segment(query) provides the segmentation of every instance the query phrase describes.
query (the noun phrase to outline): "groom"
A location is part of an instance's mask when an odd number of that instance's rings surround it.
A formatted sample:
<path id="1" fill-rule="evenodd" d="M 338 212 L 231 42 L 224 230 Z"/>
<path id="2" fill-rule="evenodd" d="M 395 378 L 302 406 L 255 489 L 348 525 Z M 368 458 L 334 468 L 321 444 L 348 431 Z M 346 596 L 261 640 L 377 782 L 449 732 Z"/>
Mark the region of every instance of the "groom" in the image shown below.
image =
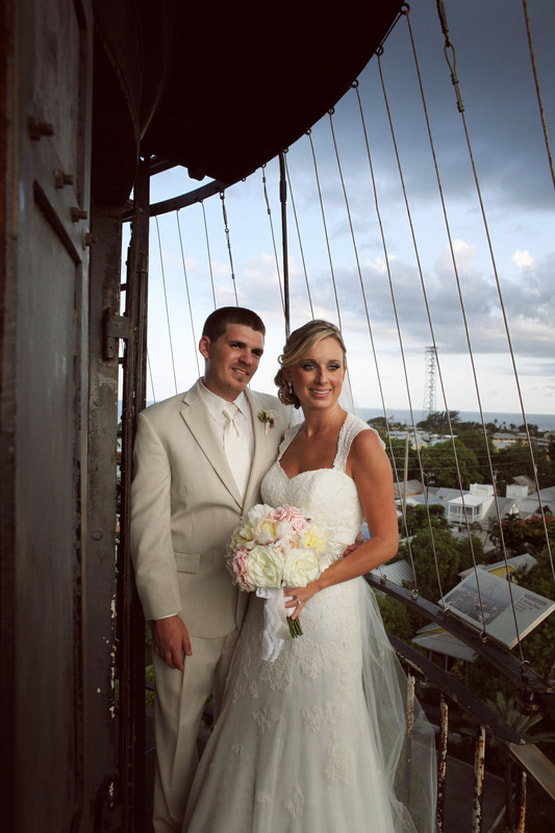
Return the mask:
<path id="1" fill-rule="evenodd" d="M 276 458 L 278 445 L 288 422 L 286 409 L 275 397 L 250 391 L 247 386 L 256 371 L 264 348 L 265 325 L 254 311 L 238 307 L 222 307 L 209 315 L 198 347 L 205 360 L 205 375 L 187 392 L 151 406 L 138 415 L 131 500 L 131 545 L 138 589 L 145 615 L 152 627 L 156 692 L 155 719 L 156 761 L 153 822 L 155 833 L 179 833 L 189 790 L 197 763 L 196 740 L 205 702 L 213 689 L 216 714 L 233 650 L 244 615 L 247 595 L 239 593 L 225 567 L 226 544 L 243 513 L 260 500 L 260 481 Z M 227 413 L 230 402 L 235 415 Z"/>

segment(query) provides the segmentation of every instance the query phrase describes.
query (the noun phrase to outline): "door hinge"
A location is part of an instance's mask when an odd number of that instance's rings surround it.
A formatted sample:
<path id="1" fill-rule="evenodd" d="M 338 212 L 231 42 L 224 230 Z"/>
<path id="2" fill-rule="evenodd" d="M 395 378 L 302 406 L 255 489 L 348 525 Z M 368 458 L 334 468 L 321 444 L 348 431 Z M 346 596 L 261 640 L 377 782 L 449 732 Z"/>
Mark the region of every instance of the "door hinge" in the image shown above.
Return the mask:
<path id="1" fill-rule="evenodd" d="M 118 358 L 119 354 L 119 339 L 129 339 L 131 332 L 130 320 L 128 316 L 116 315 L 106 308 L 103 318 L 103 358 L 106 360 Z"/>

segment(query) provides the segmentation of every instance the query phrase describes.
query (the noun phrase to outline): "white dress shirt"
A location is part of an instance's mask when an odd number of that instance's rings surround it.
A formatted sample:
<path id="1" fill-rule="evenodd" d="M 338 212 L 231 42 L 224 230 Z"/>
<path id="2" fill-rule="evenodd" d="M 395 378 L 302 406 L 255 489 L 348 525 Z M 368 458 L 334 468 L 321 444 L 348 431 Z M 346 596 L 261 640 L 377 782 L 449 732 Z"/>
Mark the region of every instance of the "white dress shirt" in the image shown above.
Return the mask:
<path id="1" fill-rule="evenodd" d="M 251 410 L 245 393 L 241 392 L 234 402 L 239 412 L 235 420 L 236 425 L 246 444 L 248 455 L 251 460 L 254 452 L 254 434 Z M 222 412 L 224 407 L 230 403 L 206 388 L 201 379 L 203 397 L 210 414 L 215 421 L 218 427 L 218 434 L 222 447 L 225 451 L 224 440 L 224 432 L 226 424 L 226 419 Z"/>

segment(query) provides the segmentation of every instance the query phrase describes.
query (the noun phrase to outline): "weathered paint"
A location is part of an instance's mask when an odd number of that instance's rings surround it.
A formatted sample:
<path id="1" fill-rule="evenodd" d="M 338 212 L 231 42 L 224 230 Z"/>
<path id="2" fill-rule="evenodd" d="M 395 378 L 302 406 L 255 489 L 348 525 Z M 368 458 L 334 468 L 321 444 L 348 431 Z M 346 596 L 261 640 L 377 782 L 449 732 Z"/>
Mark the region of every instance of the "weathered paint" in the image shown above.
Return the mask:
<path id="1" fill-rule="evenodd" d="M 486 731 L 484 726 L 480 726 L 478 732 L 475 748 L 474 769 L 475 783 L 474 788 L 472 833 L 481 833 L 482 827 L 482 810 L 483 790 L 485 771 Z"/>

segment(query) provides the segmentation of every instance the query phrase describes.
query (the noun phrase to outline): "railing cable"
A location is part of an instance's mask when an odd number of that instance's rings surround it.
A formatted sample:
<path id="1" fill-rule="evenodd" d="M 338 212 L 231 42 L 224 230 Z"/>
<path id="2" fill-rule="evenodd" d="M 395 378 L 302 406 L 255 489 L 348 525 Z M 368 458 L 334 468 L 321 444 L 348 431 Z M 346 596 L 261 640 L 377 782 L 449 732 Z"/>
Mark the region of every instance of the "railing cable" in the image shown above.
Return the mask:
<path id="1" fill-rule="evenodd" d="M 475 389 L 480 412 L 486 450 L 490 464 L 490 471 L 494 472 L 489 453 L 488 436 L 486 430 L 472 348 L 468 323 L 451 233 L 439 171 L 420 71 L 412 30 L 408 5 L 403 10 L 408 26 L 416 68 L 431 150 L 450 252 L 459 297 L 459 301 L 473 375 Z M 461 496 L 463 515 L 468 533 L 468 538 L 473 561 L 482 627 L 482 638 L 487 640 L 483 603 L 476 560 L 468 516 L 466 511 L 462 481 L 450 413 L 446 403 L 446 412 L 451 438 Z M 445 394 L 442 375 L 438 364 L 439 375 L 442 391 L 445 401 Z M 459 108 L 464 109 L 457 84 L 457 99 Z M 514 606 L 512 602 L 512 611 L 515 622 L 515 630 L 518 638 L 518 630 Z M 499 520 L 499 509 L 497 495 L 494 495 L 496 509 Z M 383 86 L 383 74 L 379 60 L 380 74 Z M 430 321 L 429 307 L 426 300 L 426 307 Z M 411 229 L 415 243 L 415 237 L 411 221 Z M 509 591 L 512 599 L 511 587 Z M 403 185 L 406 200 L 406 193 Z"/>
<path id="2" fill-rule="evenodd" d="M 531 461 L 535 486 L 539 502 L 539 507 L 553 579 L 555 580 L 555 569 L 544 508 L 541 499 L 539 482 L 532 442 L 526 415 L 510 330 L 501 288 L 499 276 L 484 205 L 476 166 L 465 115 L 465 110 L 460 90 L 460 84 L 456 70 L 456 52 L 449 36 L 449 29 L 443 0 L 437 0 L 441 25 L 445 40 L 444 51 L 446 60 L 451 72 L 452 83 L 456 91 L 457 107 L 461 117 L 470 160 L 485 233 L 502 315 L 512 368 Z M 507 578 L 508 581 L 510 576 L 500 514 L 498 506 L 497 495 L 495 495 L 499 527 Z M 467 329 L 467 336 L 470 358 L 474 374 L 476 380 L 475 368 Z M 487 437 L 481 405 L 476 381 L 476 388 L 484 432 Z M 486 449 L 490 464 L 490 469 L 493 473 L 493 465 L 490 457 L 489 446 L 486 440 Z M 462 304 L 462 296 L 457 274 L 457 283 Z M 509 590 L 512 603 L 512 592 L 509 580 Z M 516 615 L 513 608 L 517 635 Z"/>
<path id="3" fill-rule="evenodd" d="M 446 60 L 451 72 L 452 83 L 456 91 L 458 109 L 460 113 L 470 160 L 486 238 L 504 324 L 518 398 L 521 410 L 534 476 L 534 480 L 539 502 L 539 509 L 543 524 L 547 548 L 552 574 L 555 581 L 555 571 L 544 508 L 542 504 L 536 463 L 525 409 L 508 320 L 504 303 L 496 261 L 476 166 L 460 91 L 460 84 L 456 71 L 456 55 L 454 46 L 450 39 L 447 18 L 443 0 L 437 0 L 440 20 L 445 40 L 444 51 Z M 510 577 L 506 553 L 504 549 L 504 555 L 507 577 L 520 653 L 522 654 L 522 650 L 512 595 Z M 473 372 L 475 373 L 474 362 L 470 346 L 469 333 L 467 329 L 467 337 Z M 479 398 L 481 420 L 484 421 Z M 502 536 L 502 525 L 500 517 L 499 522 Z M 489 455 L 489 447 L 486 442 L 486 447 Z M 459 288 L 459 293 L 462 301 L 462 295 Z"/>
<path id="4" fill-rule="evenodd" d="M 193 352 L 195 356 L 198 377 L 202 376 L 201 372 L 199 358 L 199 352 L 197 348 L 197 344 L 191 298 L 187 271 L 183 244 L 179 214 L 179 210 L 176 210 L 176 216 L 181 256 L 183 273 L 188 305 L 193 346 Z"/>
<path id="5" fill-rule="evenodd" d="M 210 276 L 210 279 L 214 309 L 216 309 L 217 305 L 215 287 L 212 263 L 210 244 L 206 214 L 203 200 L 200 203 L 202 208 L 206 242 L 208 263 Z"/>
<path id="6" fill-rule="evenodd" d="M 541 118 L 543 132 L 547 155 L 553 183 L 555 188 L 555 172 L 547 128 L 543 104 L 537 69 L 528 10 L 528 5 L 527 0 L 523 0 L 523 10 L 525 18 L 527 36 L 533 73 L 535 86 Z"/>
<path id="7" fill-rule="evenodd" d="M 288 187 L 295 223 L 301 258 L 303 266 L 303 270 L 309 305 L 311 313 L 311 318 L 314 319 L 314 310 L 308 276 L 301 234 L 292 185 L 289 169 L 287 162 L 287 157 L 284 157 L 284 161 Z"/>
<path id="8" fill-rule="evenodd" d="M 261 167 L 261 172 L 263 188 L 263 192 L 266 206 L 266 211 L 269 222 L 275 261 L 282 308 L 283 312 L 285 316 L 285 304 L 283 287 L 276 242 L 272 216 L 272 212 L 268 195 L 266 173 L 266 164 L 264 163 Z"/>
<path id="9" fill-rule="evenodd" d="M 160 231 L 158 217 L 154 217 L 156 226 L 160 261 L 166 315 L 172 367 L 174 381 L 175 393 L 178 394 L 177 378 L 176 374 L 175 359 L 172 336 L 171 323 L 170 318 L 168 298 L 167 287 L 164 264 L 161 241 Z"/>
<path id="10" fill-rule="evenodd" d="M 236 279 L 234 271 L 232 252 L 231 246 L 230 233 L 225 202 L 225 191 L 221 190 L 220 195 L 224 225 L 230 264 L 230 270 L 236 305 L 239 306 L 238 296 L 237 292 Z"/>
<path id="11" fill-rule="evenodd" d="M 408 28 L 416 70 L 423 109 L 438 188 L 457 288 L 463 323 L 465 330 L 475 389 L 478 403 L 485 446 L 490 472 L 493 479 L 493 468 L 489 448 L 488 437 L 481 402 L 465 307 L 454 250 L 443 190 L 427 106 L 416 48 L 409 14 L 405 14 Z M 462 510 L 467 529 L 472 558 L 482 626 L 482 638 L 487 639 L 485 623 L 485 617 L 479 577 L 470 528 L 470 524 L 466 510 L 458 460 L 454 438 L 452 442 L 461 491 Z M 501 525 L 500 511 L 497 495 L 494 489 L 494 502 L 499 523 Z M 456 88 L 458 107 L 464 109 L 459 87 L 457 83 Z M 515 629 L 518 639 L 518 629 L 512 595 L 510 587 L 512 611 L 515 622 Z M 454 436 L 449 409 L 445 406 L 451 436 Z M 443 395 L 445 396 L 443 377 L 438 363 L 439 377 Z M 426 306 L 430 320 L 429 308 L 426 300 Z M 503 545 L 503 550 L 506 559 L 506 551 Z"/>
<path id="12" fill-rule="evenodd" d="M 383 225 L 373 164 L 367 128 L 358 83 L 352 84 L 355 90 L 364 137 L 367 157 L 372 185 L 372 189 L 386 267 L 399 339 L 405 373 L 405 383 L 409 400 L 411 421 L 415 443 L 421 481 L 425 486 L 425 479 L 420 449 L 416 433 L 416 428 L 405 361 L 392 277 L 388 248 Z M 440 596 L 444 596 L 439 571 L 438 558 L 432 528 L 432 523 L 427 500 L 425 505 L 436 574 Z M 418 582 L 408 527 L 406 511 L 406 502 L 401 500 L 403 521 L 407 540 L 407 547 L 414 577 L 414 591 L 418 592 L 417 586 Z M 397 163 L 402 187 L 405 194 L 405 200 L 410 227 L 413 227 L 411 214 L 406 195 L 403 172 L 397 154 Z M 391 458 L 395 461 L 389 427 L 388 419 L 384 404 L 384 415 L 388 429 Z M 422 278 L 420 266 L 418 249 L 414 235 L 413 237 L 419 269 Z M 393 136 L 393 145 L 396 150 L 396 141 L 392 121 L 389 126 Z M 378 56 L 382 53 L 378 49 Z M 395 463 L 396 476 L 398 477 Z"/>
<path id="13" fill-rule="evenodd" d="M 428 298 L 416 235 L 404 179 L 397 143 L 395 136 L 389 103 L 384 82 L 381 62 L 379 53 L 378 63 L 384 98 L 400 179 L 417 266 L 436 362 L 444 407 L 448 424 L 464 518 L 471 555 L 475 572 L 477 572 L 477 565 L 469 520 L 465 505 L 463 482 L 458 457 L 450 411 L 448 405 L 443 375 Z M 423 109 L 429 137 L 431 152 L 435 168 L 439 194 L 444 210 L 444 216 L 446 220 L 446 211 L 443 199 L 443 191 L 428 114 L 417 54 L 412 33 L 410 18 L 410 6 L 406 3 L 401 10 L 401 14 L 406 17 L 412 46 Z M 483 638 L 486 638 L 485 618 L 481 601 L 481 593 L 477 575 L 476 576 Z M 417 455 L 422 479 L 424 474 L 417 442 Z M 452 246 L 451 249 L 456 274 L 456 267 Z M 448 238 L 450 242 L 450 231 L 447 225 Z M 428 510 L 428 521 L 431 526 L 431 520 Z M 487 434 L 485 440 L 487 447 Z M 484 421 L 482 416 L 482 426 Z"/>
<path id="14" fill-rule="evenodd" d="M 309 138 L 317 187 L 321 214 L 326 244 L 330 269 L 332 285 L 334 296 L 339 329 L 342 330 L 342 321 L 334 268 L 326 219 L 317 162 L 312 135 L 312 131 L 308 130 L 306 134 Z M 350 378 L 349 369 L 347 368 L 346 376 L 351 402 L 353 401 L 352 388 Z"/>
<path id="15" fill-rule="evenodd" d="M 156 397 L 151 363 L 150 359 L 150 355 L 147 351 L 147 359 L 148 373 L 152 395 L 153 402 L 157 402 Z"/>
<path id="16" fill-rule="evenodd" d="M 287 221 L 287 184 L 285 168 L 285 155 L 286 151 L 279 153 L 279 166 L 280 176 L 279 189 L 281 213 L 282 245 L 283 276 L 284 286 L 284 304 L 285 334 L 287 340 L 290 333 L 290 293 L 289 270 L 288 242 Z"/>
<path id="17" fill-rule="evenodd" d="M 318 167 L 312 135 L 312 131 L 308 130 L 306 134 L 309 139 L 318 194 L 319 203 L 324 233 L 330 269 L 330 273 L 334 295 L 336 308 L 336 313 L 338 318 L 339 328 L 342 329 L 341 315 L 335 277 L 335 273 L 330 244 L 326 218 L 319 176 Z"/>
<path id="18" fill-rule="evenodd" d="M 328 111 L 331 135 L 345 204 L 354 252 L 366 321 L 378 383 L 382 405 L 388 431 L 389 448 L 396 482 L 400 490 L 400 480 L 397 467 L 397 461 L 393 452 L 392 442 L 383 388 L 377 355 L 367 297 L 354 230 L 348 196 L 333 123 L 334 108 Z M 388 273 L 390 275 L 389 263 L 377 197 L 375 181 L 365 121 L 361 110 L 363 132 L 364 133 L 379 226 L 382 232 L 382 243 L 384 250 L 384 257 Z M 417 593 L 417 579 L 413 553 L 406 518 L 406 506 L 402 503 L 402 516 L 413 575 L 414 588 Z M 400 331 L 396 310 L 392 284 L 390 279 L 390 290 L 400 339 Z M 405 372 L 405 380 L 408 391 L 408 379 L 401 338 L 400 340 L 403 365 Z M 355 81 L 352 86 L 358 95 L 358 81 Z"/>

